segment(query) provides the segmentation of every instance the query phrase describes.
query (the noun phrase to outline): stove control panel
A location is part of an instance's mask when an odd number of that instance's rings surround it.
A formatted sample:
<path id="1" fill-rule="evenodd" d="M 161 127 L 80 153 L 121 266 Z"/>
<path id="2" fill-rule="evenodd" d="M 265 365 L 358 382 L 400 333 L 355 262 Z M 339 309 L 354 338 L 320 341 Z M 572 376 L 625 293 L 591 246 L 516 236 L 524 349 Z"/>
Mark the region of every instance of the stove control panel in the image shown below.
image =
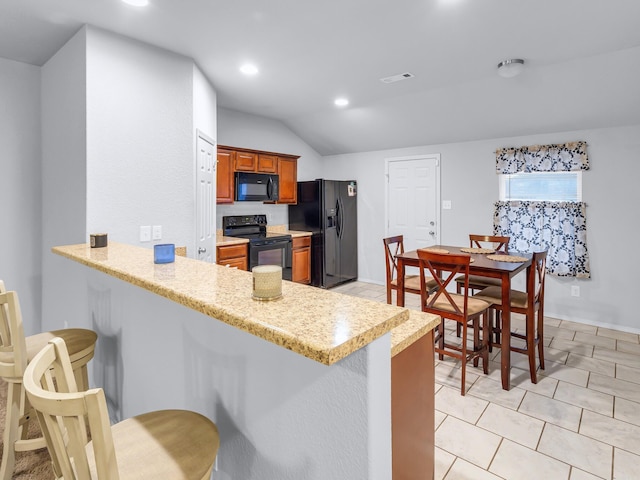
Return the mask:
<path id="1" fill-rule="evenodd" d="M 228 227 L 251 226 L 267 226 L 267 216 L 264 214 L 257 214 L 255 215 L 227 216 L 223 216 L 223 229 Z"/>

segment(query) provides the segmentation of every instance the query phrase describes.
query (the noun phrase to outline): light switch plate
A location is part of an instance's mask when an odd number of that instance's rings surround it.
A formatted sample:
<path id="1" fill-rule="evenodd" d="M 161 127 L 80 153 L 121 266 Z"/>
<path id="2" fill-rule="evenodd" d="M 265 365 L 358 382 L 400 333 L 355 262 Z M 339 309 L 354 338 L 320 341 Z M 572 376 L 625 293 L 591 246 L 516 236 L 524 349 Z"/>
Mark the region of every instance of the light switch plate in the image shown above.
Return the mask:
<path id="1" fill-rule="evenodd" d="M 141 226 L 140 229 L 140 242 L 147 242 L 151 241 L 151 226 Z"/>
<path id="2" fill-rule="evenodd" d="M 449 200 L 443 200 L 442 203 L 442 209 L 450 209 L 452 208 L 451 201 Z"/>

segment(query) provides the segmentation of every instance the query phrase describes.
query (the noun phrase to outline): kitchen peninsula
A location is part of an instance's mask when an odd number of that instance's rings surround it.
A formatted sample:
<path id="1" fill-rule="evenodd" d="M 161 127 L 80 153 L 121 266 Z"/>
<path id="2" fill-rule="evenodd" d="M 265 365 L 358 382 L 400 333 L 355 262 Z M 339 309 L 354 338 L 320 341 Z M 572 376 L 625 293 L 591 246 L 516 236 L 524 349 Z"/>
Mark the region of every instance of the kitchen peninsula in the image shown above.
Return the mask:
<path id="1" fill-rule="evenodd" d="M 61 278 L 84 286 L 85 291 L 69 291 L 68 304 L 87 302 L 86 317 L 55 312 L 60 319 L 98 331 L 98 350 L 90 368 L 91 385 L 104 387 L 114 421 L 156 408 L 186 408 L 202 412 L 217 423 L 221 434 L 221 446 L 215 479 L 391 479 L 391 331 L 409 320 L 409 310 L 290 282 L 283 282 L 283 299 L 271 302 L 258 302 L 251 299 L 252 274 L 179 256 L 174 263 L 155 265 L 152 250 L 111 242 L 107 248 L 91 248 L 86 244 L 55 247 L 52 251 L 75 262 L 60 262 Z M 393 343 L 406 348 L 437 326 L 438 318 L 416 312 L 411 315 L 416 327 Z"/>

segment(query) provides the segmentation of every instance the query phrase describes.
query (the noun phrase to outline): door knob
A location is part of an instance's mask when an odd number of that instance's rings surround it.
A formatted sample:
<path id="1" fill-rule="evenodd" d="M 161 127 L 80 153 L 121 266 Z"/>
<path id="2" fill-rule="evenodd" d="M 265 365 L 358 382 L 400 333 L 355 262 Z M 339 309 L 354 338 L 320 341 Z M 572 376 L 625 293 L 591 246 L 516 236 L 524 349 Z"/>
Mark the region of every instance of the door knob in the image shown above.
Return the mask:
<path id="1" fill-rule="evenodd" d="M 208 250 L 207 249 L 203 247 L 199 247 L 198 250 L 198 254 L 204 253 Z"/>
<path id="2" fill-rule="evenodd" d="M 429 231 L 429 234 L 433 236 L 435 235 L 435 231 Z"/>

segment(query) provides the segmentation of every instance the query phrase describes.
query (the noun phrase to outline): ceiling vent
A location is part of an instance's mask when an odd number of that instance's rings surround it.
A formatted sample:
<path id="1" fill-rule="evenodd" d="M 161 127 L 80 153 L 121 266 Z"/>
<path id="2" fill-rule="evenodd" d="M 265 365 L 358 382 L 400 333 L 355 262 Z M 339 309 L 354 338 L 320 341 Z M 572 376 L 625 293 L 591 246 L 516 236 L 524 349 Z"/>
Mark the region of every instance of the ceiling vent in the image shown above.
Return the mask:
<path id="1" fill-rule="evenodd" d="M 393 83 L 415 77 L 415 75 L 411 73 L 407 72 L 399 74 L 383 78 L 380 79 L 381 82 L 386 83 Z"/>

